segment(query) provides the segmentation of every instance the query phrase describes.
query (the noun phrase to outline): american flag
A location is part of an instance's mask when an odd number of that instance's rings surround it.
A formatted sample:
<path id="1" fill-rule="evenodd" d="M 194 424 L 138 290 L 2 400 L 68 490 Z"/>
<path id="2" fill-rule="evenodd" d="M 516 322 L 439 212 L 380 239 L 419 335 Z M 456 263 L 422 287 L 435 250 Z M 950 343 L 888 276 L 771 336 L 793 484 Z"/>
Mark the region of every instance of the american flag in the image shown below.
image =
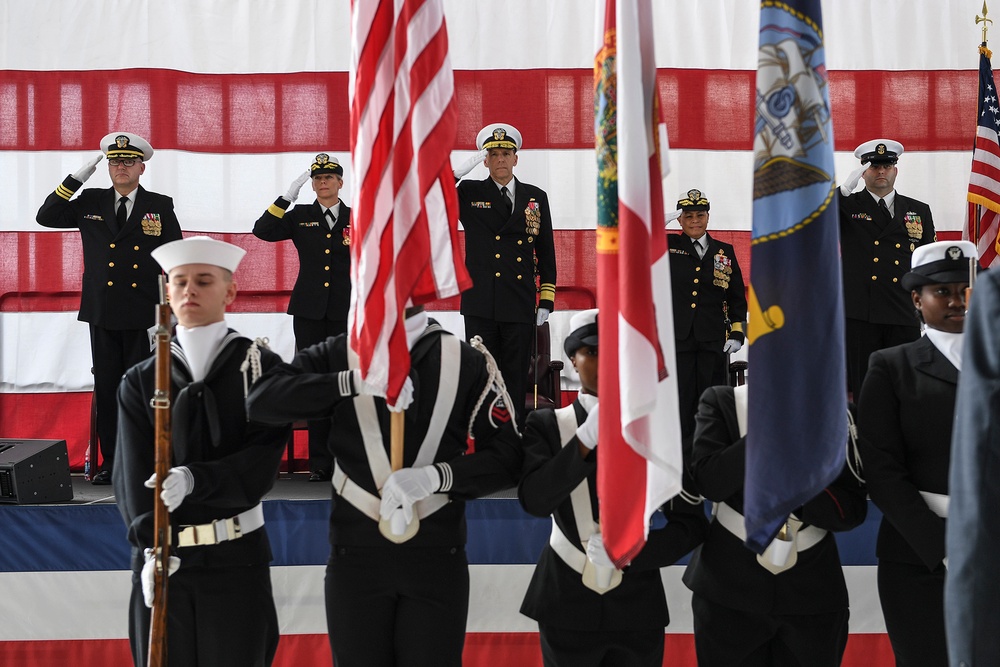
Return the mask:
<path id="1" fill-rule="evenodd" d="M 595 124 L 598 165 L 598 296 L 601 351 L 599 358 L 599 393 L 601 406 L 597 482 L 602 536 L 609 555 L 619 569 L 630 562 L 645 544 L 651 515 L 665 502 L 680 491 L 682 467 L 669 266 L 663 223 L 661 144 L 665 150 L 665 127 L 661 122 L 654 56 L 651 0 L 608 0 L 597 18 L 604 21 L 595 61 Z"/>
<path id="2" fill-rule="evenodd" d="M 967 198 L 969 203 L 969 220 L 964 236 L 978 245 L 981 266 L 995 266 L 998 262 L 998 246 L 1000 234 L 1000 142 L 998 136 L 1000 110 L 990 61 L 991 53 L 984 42 L 980 47 L 978 114 L 977 129 Z"/>
<path id="3" fill-rule="evenodd" d="M 351 274 L 353 287 L 350 314 L 350 346 L 358 353 L 363 377 L 386 391 L 387 403 L 394 404 L 410 368 L 402 314 L 406 307 L 453 296 L 472 285 L 460 255 L 457 236 L 458 202 L 449 158 L 457 133 L 453 73 L 448 54 L 448 37 L 441 0 L 352 0 L 351 61 L 349 76 L 350 127 L 354 175 L 352 261 Z"/>

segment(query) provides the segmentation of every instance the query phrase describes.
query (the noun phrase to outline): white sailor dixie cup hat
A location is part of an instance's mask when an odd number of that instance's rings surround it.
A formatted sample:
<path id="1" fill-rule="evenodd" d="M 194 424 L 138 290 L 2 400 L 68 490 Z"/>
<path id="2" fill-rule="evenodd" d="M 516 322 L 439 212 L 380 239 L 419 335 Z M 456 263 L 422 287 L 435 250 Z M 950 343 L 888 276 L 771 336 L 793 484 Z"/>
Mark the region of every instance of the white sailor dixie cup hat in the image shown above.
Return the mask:
<path id="1" fill-rule="evenodd" d="M 234 273 L 247 251 L 240 247 L 205 236 L 194 236 L 164 244 L 151 251 L 151 255 L 160 265 L 164 271 L 168 273 L 176 267 L 189 264 L 206 264 L 220 267 Z"/>
<path id="2" fill-rule="evenodd" d="M 139 158 L 146 162 L 152 158 L 154 151 L 150 144 L 143 138 L 135 134 L 127 132 L 111 132 L 101 140 L 101 149 L 108 159 L 118 159 Z"/>
<path id="3" fill-rule="evenodd" d="M 907 290 L 914 290 L 924 285 L 969 282 L 970 259 L 978 258 L 977 246 L 970 241 L 955 241 L 940 241 L 924 245 L 915 249 L 911 258 L 911 271 L 905 274 L 901 280 L 902 287 Z"/>
<path id="4" fill-rule="evenodd" d="M 503 123 L 493 123 L 485 127 L 478 133 L 476 141 L 477 149 L 504 148 L 512 149 L 516 151 L 520 149 L 522 144 L 522 139 L 521 134 L 516 128 L 511 125 Z"/>
<path id="5" fill-rule="evenodd" d="M 866 163 L 874 165 L 884 164 L 895 165 L 899 157 L 904 151 L 903 145 L 896 141 L 888 139 L 876 139 L 861 144 L 856 149 L 854 154 L 862 163 Z"/>
<path id="6" fill-rule="evenodd" d="M 570 324 L 570 332 L 564 342 L 564 347 L 567 357 L 572 357 L 578 349 L 584 346 L 598 347 L 598 326 L 597 322 L 598 308 L 578 312 L 571 317 Z"/>

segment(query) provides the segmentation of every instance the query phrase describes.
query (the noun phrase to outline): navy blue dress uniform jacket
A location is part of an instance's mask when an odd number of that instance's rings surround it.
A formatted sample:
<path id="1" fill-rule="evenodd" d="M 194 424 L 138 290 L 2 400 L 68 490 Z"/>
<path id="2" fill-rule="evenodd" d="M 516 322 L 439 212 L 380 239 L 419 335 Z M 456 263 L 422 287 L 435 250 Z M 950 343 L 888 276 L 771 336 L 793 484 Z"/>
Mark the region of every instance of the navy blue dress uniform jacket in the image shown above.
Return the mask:
<path id="1" fill-rule="evenodd" d="M 669 623 L 669 616 L 659 568 L 672 564 L 700 543 L 708 529 L 702 503 L 694 505 L 676 497 L 661 508 L 667 519 L 666 527 L 650 530 L 646 545 L 624 572 L 621 585 L 601 596 L 583 585 L 581 575 L 565 564 L 548 543 L 544 547 L 520 610 L 525 615 L 547 625 L 580 631 L 627 631 L 663 628 Z M 552 517 L 570 542 L 579 546 L 580 540 L 570 494 L 582 481 L 588 484 L 592 509 L 597 517 L 597 453 L 592 451 L 585 460 L 580 457 L 575 438 L 562 447 L 555 410 L 545 409 L 528 413 L 524 438 L 525 460 L 518 495 L 523 508 L 534 516 Z M 573 405 L 578 425 L 586 419 L 586 410 L 576 401 Z"/>
<path id="2" fill-rule="evenodd" d="M 866 491 L 845 466 L 844 472 L 828 487 L 795 513 L 804 523 L 831 531 L 816 545 L 799 553 L 797 563 L 789 569 L 776 575 L 764 569 L 743 542 L 716 521 L 712 521 L 705 541 L 693 554 L 682 580 L 692 591 L 720 605 L 752 613 L 792 615 L 833 612 L 848 609 L 848 594 L 833 531 L 845 531 L 860 525 L 867 514 Z M 740 436 L 732 387 L 713 387 L 705 392 L 700 402 L 690 467 L 696 486 L 707 500 L 726 503 L 742 514 L 746 438 Z"/>
<path id="3" fill-rule="evenodd" d="M 248 420 L 244 396 L 244 379 L 240 368 L 252 341 L 230 330 L 221 350 L 202 381 L 192 382 L 183 351 L 176 341 L 172 343 L 171 401 L 173 466 L 188 466 L 194 478 L 193 492 L 171 513 L 174 553 L 181 558 L 181 570 L 195 566 L 267 565 L 272 557 L 266 529 L 258 529 L 238 539 L 214 545 L 177 547 L 178 526 L 203 524 L 237 515 L 256 506 L 274 484 L 290 430 L 287 425 L 271 426 Z M 129 369 L 119 388 L 119 426 L 116 463 L 112 473 L 117 503 L 127 528 L 132 550 L 132 568 L 137 571 L 143 567 L 143 549 L 153 546 L 153 491 L 143 485 L 155 469 L 155 415 L 150 403 L 155 387 L 155 356 Z M 261 365 L 264 371 L 282 362 L 278 355 L 262 348 Z"/>
<path id="4" fill-rule="evenodd" d="M 457 186 L 460 208 L 460 220 L 465 231 L 466 265 L 474 284 L 461 295 L 461 311 L 463 315 L 484 318 L 500 322 L 535 323 L 536 289 L 535 277 L 536 263 L 542 289 L 538 307 L 554 310 L 554 293 L 556 281 L 556 261 L 551 217 L 547 194 L 539 188 L 516 179 L 515 198 L 512 215 L 506 218 L 499 189 L 491 178 L 480 181 L 463 179 Z"/>
<path id="5" fill-rule="evenodd" d="M 708 235 L 709 245 L 704 257 L 699 259 L 690 237 L 682 234 L 667 234 L 674 318 L 675 338 L 681 340 L 691 337 L 698 341 L 725 341 L 727 333 L 726 312 L 723 308 L 723 302 L 727 305 L 729 322 L 743 323 L 748 315 L 744 280 L 732 245 L 717 240 Z M 743 343 L 744 334 L 740 331 L 733 331 L 731 336 Z"/>
<path id="6" fill-rule="evenodd" d="M 298 253 L 299 270 L 287 310 L 288 314 L 313 320 L 347 321 L 351 293 L 350 270 L 350 221 L 351 209 L 341 201 L 338 217 L 332 231 L 321 205 L 316 201 L 309 205 L 300 205 L 287 209 L 291 202 L 280 196 L 254 224 L 253 235 L 265 241 L 273 242 L 291 239 Z"/>
<path id="7" fill-rule="evenodd" d="M 859 402 L 859 424 L 862 458 L 871 499 L 883 513 L 876 546 L 876 556 L 880 559 L 925 566 L 930 572 L 940 565 L 945 555 L 945 521 L 928 508 L 919 491 L 947 494 L 953 421 L 959 375 L 958 369 L 924 336 L 915 342 L 877 351 L 872 355 Z"/>
<path id="8" fill-rule="evenodd" d="M 114 233 L 108 223 L 115 225 L 118 194 L 113 188 L 84 190 L 76 199 L 69 199 L 83 184 L 69 175 L 56 190 L 48 196 L 37 213 L 36 221 L 43 226 L 53 228 L 78 228 L 81 234 L 84 260 L 81 301 L 78 320 L 110 330 L 145 329 L 155 324 L 155 306 L 159 301 L 158 277 L 161 273 L 160 266 L 149 256 L 152 250 L 163 244 L 181 239 L 181 231 L 170 197 L 138 188 L 132 210 L 124 228 Z"/>
<path id="9" fill-rule="evenodd" d="M 489 379 L 484 355 L 461 342 L 461 365 L 456 397 L 434 463 L 447 462 L 452 470 L 451 502 L 420 521 L 420 529 L 412 540 L 393 546 L 379 533 L 378 524 L 351 504 L 335 495 L 330 521 L 330 540 L 332 545 L 391 548 L 401 552 L 426 546 L 463 546 L 466 541 L 464 501 L 515 485 L 522 459 L 519 439 L 513 429 L 510 412 L 500 406 L 491 407 L 496 396 L 491 388 L 477 414 L 473 428 L 475 453 L 470 455 L 467 436 L 470 415 Z M 352 396 L 340 396 L 338 372 L 348 370 L 348 342 L 346 333 L 299 351 L 291 364 L 282 364 L 267 373 L 253 386 L 247 403 L 252 419 L 276 424 L 301 419 L 332 418 L 331 451 L 337 463 L 349 478 L 373 495 L 379 496 L 366 456 L 359 421 Z M 428 428 L 440 384 L 442 358 L 440 337 L 451 336 L 431 320 L 431 325 L 411 351 L 411 376 L 414 386 L 414 402 L 405 412 L 404 467 L 412 466 Z M 383 399 L 375 398 L 376 410 L 387 454 L 390 446 L 390 414 Z"/>
<path id="10" fill-rule="evenodd" d="M 891 221 L 886 220 L 875 198 L 866 189 L 846 197 L 838 193 L 845 310 L 845 317 L 877 324 L 915 327 L 914 308 L 908 291 L 903 289 L 900 282 L 903 275 L 910 270 L 912 253 L 914 248 L 935 241 L 935 231 L 929 206 L 922 202 L 896 193 L 894 204 L 895 213 Z"/>

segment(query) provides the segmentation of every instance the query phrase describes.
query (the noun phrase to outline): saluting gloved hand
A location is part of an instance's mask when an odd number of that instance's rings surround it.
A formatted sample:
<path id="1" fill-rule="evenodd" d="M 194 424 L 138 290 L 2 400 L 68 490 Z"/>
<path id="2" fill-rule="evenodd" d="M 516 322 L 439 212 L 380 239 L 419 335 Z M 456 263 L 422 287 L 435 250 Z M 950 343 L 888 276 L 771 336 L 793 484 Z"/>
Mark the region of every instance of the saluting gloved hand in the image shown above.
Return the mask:
<path id="1" fill-rule="evenodd" d="M 599 419 L 599 404 L 595 404 L 587 416 L 586 420 L 578 428 L 576 432 L 576 436 L 585 447 L 592 450 L 597 446 L 598 441 Z"/>
<path id="2" fill-rule="evenodd" d="M 144 551 L 145 561 L 140 575 L 142 592 L 145 605 L 148 608 L 152 608 L 154 595 L 156 562 L 153 556 L 153 550 L 147 547 Z M 180 559 L 175 556 L 170 556 L 167 569 L 168 576 L 173 574 L 179 569 Z"/>
<path id="3" fill-rule="evenodd" d="M 192 472 L 185 466 L 170 468 L 162 485 L 161 498 L 169 512 L 173 512 L 193 490 L 194 482 Z M 154 473 L 145 483 L 146 488 L 156 488 L 156 474 Z"/>
<path id="4" fill-rule="evenodd" d="M 669 212 L 665 215 L 665 228 L 668 227 L 670 223 L 678 219 L 683 211 L 680 209 L 678 209 L 673 211 Z"/>
<path id="5" fill-rule="evenodd" d="M 723 351 L 730 354 L 738 352 L 742 348 L 742 343 L 736 339 L 730 338 L 725 343 Z"/>
<path id="6" fill-rule="evenodd" d="M 407 525 L 413 520 L 413 504 L 428 497 L 440 489 L 441 483 L 440 473 L 433 464 L 416 468 L 403 468 L 392 473 L 387 479 L 382 489 L 382 497 L 380 507 L 380 516 L 388 521 L 396 509 L 401 506 Z"/>
<path id="7" fill-rule="evenodd" d="M 856 187 L 864 172 L 868 169 L 869 165 L 868 163 L 863 163 L 859 168 L 852 172 L 844 183 L 840 185 L 840 191 L 845 197 L 850 195 Z"/>
<path id="8" fill-rule="evenodd" d="M 540 326 L 544 324 L 547 320 L 550 313 L 549 309 L 541 307 L 537 309 L 536 318 L 536 326 Z"/>
<path id="9" fill-rule="evenodd" d="M 411 377 L 407 377 L 398 395 L 395 405 L 386 405 L 391 412 L 401 412 L 407 409 L 413 403 L 413 385 Z M 358 394 L 366 395 L 385 398 L 385 392 L 381 388 L 374 384 L 363 379 L 361 373 L 360 369 L 354 369 L 354 385 Z"/>
<path id="10" fill-rule="evenodd" d="M 293 204 L 297 200 L 300 190 L 306 181 L 310 180 L 311 172 L 307 170 L 293 181 L 290 185 L 288 191 L 283 197 Z"/>
<path id="11" fill-rule="evenodd" d="M 602 533 L 598 532 L 592 534 L 588 541 L 587 550 L 587 557 L 595 566 L 614 569 L 615 565 L 610 558 L 603 543 Z"/>
<path id="12" fill-rule="evenodd" d="M 96 166 L 104 156 L 102 153 L 82 165 L 75 173 L 71 174 L 71 177 L 83 183 L 87 181 L 96 171 Z"/>
<path id="13" fill-rule="evenodd" d="M 469 159 L 453 170 L 453 174 L 456 179 L 460 179 L 467 174 L 478 165 L 483 163 L 484 160 L 488 153 L 488 152 L 485 148 L 471 157 Z"/>

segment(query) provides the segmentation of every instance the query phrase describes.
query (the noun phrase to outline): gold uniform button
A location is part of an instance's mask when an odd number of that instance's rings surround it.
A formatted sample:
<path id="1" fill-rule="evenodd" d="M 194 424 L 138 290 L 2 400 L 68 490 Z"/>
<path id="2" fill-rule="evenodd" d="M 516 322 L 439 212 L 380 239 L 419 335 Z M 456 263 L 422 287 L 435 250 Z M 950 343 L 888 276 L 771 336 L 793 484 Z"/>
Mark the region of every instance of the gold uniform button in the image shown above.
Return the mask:
<path id="1" fill-rule="evenodd" d="M 109 267 L 113 268 L 115 266 L 114 262 L 109 262 Z"/>
<path id="2" fill-rule="evenodd" d="M 910 250 L 911 254 L 914 250 L 915 248 L 915 245 L 911 243 L 910 246 Z M 898 244 L 897 247 L 899 247 Z"/>
<path id="3" fill-rule="evenodd" d="M 694 284 L 698 284 L 699 283 L 699 279 L 695 278 L 693 281 Z"/>
<path id="4" fill-rule="evenodd" d="M 693 290 L 695 291 L 692 291 L 692 296 L 697 296 L 698 294 L 697 290 Z"/>
<path id="5" fill-rule="evenodd" d="M 496 237 L 495 235 L 495 240 L 499 241 L 501 238 L 498 234 Z"/>
<path id="6" fill-rule="evenodd" d="M 324 285 L 324 287 L 329 287 L 329 283 L 327 282 L 325 282 Z"/>
<path id="7" fill-rule="evenodd" d="M 325 249 L 325 254 L 330 254 L 330 249 Z"/>
<path id="8" fill-rule="evenodd" d="M 874 245 L 878 246 L 880 241 L 876 240 L 874 241 Z"/>
<path id="9" fill-rule="evenodd" d="M 137 245 L 132 248 L 136 251 L 138 251 L 140 249 L 138 245 Z"/>
<path id="10" fill-rule="evenodd" d="M 116 244 L 114 243 L 112 243 L 108 246 L 112 249 L 116 248 Z"/>
<path id="11" fill-rule="evenodd" d="M 895 283 L 899 281 L 898 280 L 897 278 L 893 278 L 893 282 Z"/>
<path id="12" fill-rule="evenodd" d="M 326 238 L 328 238 L 328 239 L 332 237 L 332 234 L 328 233 L 326 234 Z"/>
<path id="13" fill-rule="evenodd" d="M 692 309 L 696 308 L 696 304 L 692 303 L 690 306 Z"/>
<path id="14" fill-rule="evenodd" d="M 527 240 L 528 240 L 528 243 L 533 243 L 533 237 L 531 236 L 529 236 Z"/>
<path id="15" fill-rule="evenodd" d="M 109 286 L 113 286 L 113 281 L 108 281 L 107 284 Z"/>
<path id="16" fill-rule="evenodd" d="M 895 246 L 896 248 L 900 248 L 902 246 L 898 243 L 896 243 Z"/>
<path id="17" fill-rule="evenodd" d="M 872 278 L 873 281 L 876 281 L 877 280 L 877 276 L 873 275 Z"/>
<path id="18" fill-rule="evenodd" d="M 138 269 L 138 264 L 133 264 L 133 269 Z"/>
<path id="19" fill-rule="evenodd" d="M 499 278 L 501 274 L 499 273 L 501 272 L 496 272 L 495 275 L 495 277 Z"/>
<path id="20" fill-rule="evenodd" d="M 522 279 L 522 275 L 520 274 L 518 274 L 517 277 L 518 280 L 521 280 Z"/>
<path id="21" fill-rule="evenodd" d="M 878 259 L 880 258 L 876 257 L 872 260 L 876 263 L 880 260 Z"/>
<path id="22" fill-rule="evenodd" d="M 894 263 L 895 265 L 899 265 L 899 261 L 897 260 L 895 260 Z"/>
<path id="23" fill-rule="evenodd" d="M 132 283 L 131 286 L 133 288 L 137 288 L 137 284 L 136 283 Z"/>
<path id="24" fill-rule="evenodd" d="M 700 266 L 696 267 L 695 270 L 696 272 L 700 272 L 701 268 Z"/>
<path id="25" fill-rule="evenodd" d="M 522 240 L 518 240 L 517 243 L 517 245 L 523 245 L 523 241 Z"/>
<path id="26" fill-rule="evenodd" d="M 324 267 L 325 272 L 330 270 L 330 265 L 329 267 L 328 265 Z"/>
<path id="27" fill-rule="evenodd" d="M 521 258 L 520 256 L 516 258 L 517 263 L 518 262 L 522 262 L 522 256 Z"/>
<path id="28" fill-rule="evenodd" d="M 497 253 L 495 254 L 495 258 L 499 259 L 501 254 Z"/>

